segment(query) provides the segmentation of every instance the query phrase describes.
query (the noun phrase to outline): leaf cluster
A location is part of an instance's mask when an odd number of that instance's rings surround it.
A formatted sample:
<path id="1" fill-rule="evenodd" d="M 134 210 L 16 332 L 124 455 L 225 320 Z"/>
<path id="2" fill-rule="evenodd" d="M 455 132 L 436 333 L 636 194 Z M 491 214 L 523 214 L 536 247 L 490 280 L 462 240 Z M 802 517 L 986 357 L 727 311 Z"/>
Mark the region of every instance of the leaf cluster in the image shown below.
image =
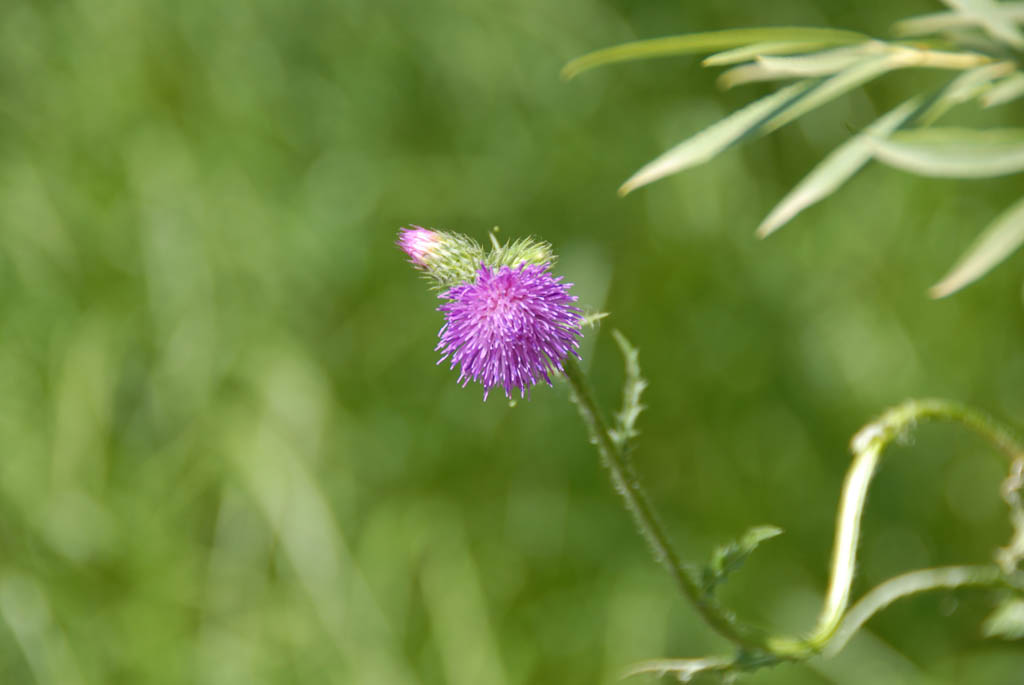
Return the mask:
<path id="1" fill-rule="evenodd" d="M 639 169 L 619 187 L 622 196 L 667 176 L 703 164 L 739 142 L 769 134 L 850 91 L 893 72 L 906 69 L 945 70 L 953 75 L 938 91 L 916 93 L 834 149 L 779 201 L 757 228 L 758 237 L 768 237 L 808 207 L 830 196 L 871 160 L 920 176 L 955 178 L 988 178 L 1024 172 L 1024 128 L 984 130 L 934 126 L 952 108 L 973 101 L 986 108 L 1002 105 L 1024 96 L 1024 30 L 1024 2 L 996 2 L 992 0 L 944 0 L 948 10 L 908 18 L 893 25 L 894 39 L 883 40 L 852 31 L 807 27 L 743 28 L 642 40 L 602 49 L 571 60 L 562 71 L 568 79 L 595 67 L 624 61 L 691 54 L 709 54 L 702 62 L 705 67 L 729 67 L 718 79 L 723 88 L 764 81 L 779 82 L 781 87 L 687 138 Z M 929 293 L 934 297 L 944 297 L 979 279 L 1024 243 L 1024 196 L 995 218 Z"/>

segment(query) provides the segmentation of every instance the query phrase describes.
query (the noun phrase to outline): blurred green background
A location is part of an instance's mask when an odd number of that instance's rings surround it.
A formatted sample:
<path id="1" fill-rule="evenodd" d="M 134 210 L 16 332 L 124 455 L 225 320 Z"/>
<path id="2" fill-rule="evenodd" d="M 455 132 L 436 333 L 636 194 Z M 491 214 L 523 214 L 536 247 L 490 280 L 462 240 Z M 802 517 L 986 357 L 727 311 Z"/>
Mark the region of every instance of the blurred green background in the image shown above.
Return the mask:
<path id="1" fill-rule="evenodd" d="M 582 52 L 633 38 L 758 24 L 844 27 L 884 35 L 893 19 L 940 8 L 927 0 L 840 2 L 727 0 L 292 1 L 5 0 L 0 12 L 0 682 L 72 685 L 94 683 L 611 684 L 633 660 L 722 652 L 729 647 L 696 619 L 634 533 L 559 383 L 512 408 L 499 396 L 483 404 L 479 385 L 463 390 L 436 360 L 437 301 L 392 245 L 398 226 L 413 223 L 465 232 L 482 241 L 495 224 L 506 237 L 534 234 L 552 242 L 577 293 L 638 345 L 650 386 L 635 459 L 681 549 L 696 560 L 753 524 L 775 523 L 787 534 L 766 544 L 724 590 L 727 601 L 749 619 L 795 633 L 811 628 L 825 586 L 835 507 L 853 431 L 881 410 L 910 396 L 938 395 L 975 403 L 1007 418 L 1024 418 L 1020 255 L 952 299 L 931 302 L 924 294 L 982 227 L 1019 192 L 1019 179 L 970 183 L 924 180 L 874 167 L 766 242 L 752 237 L 759 218 L 827 151 L 901 98 L 901 87 L 934 75 L 899 74 L 719 160 L 619 200 L 616 185 L 655 154 L 764 91 L 719 92 L 696 58 L 621 65 L 560 82 L 559 67 Z M 987 561 L 1010 532 L 997 490 L 1005 466 L 984 444 L 951 428 L 931 426 L 892 451 L 870 498 L 856 594 L 898 572 L 929 564 Z M 907 599 L 882 615 L 838 658 L 758 672 L 749 683 L 1024 683 L 1024 646 L 981 639 L 979 624 L 995 601 L 990 592 L 968 591 Z M 588 331 L 583 357 L 609 410 L 617 400 L 622 364 L 606 330 Z M 974 121 L 1020 124 L 1020 106 L 967 114 Z"/>

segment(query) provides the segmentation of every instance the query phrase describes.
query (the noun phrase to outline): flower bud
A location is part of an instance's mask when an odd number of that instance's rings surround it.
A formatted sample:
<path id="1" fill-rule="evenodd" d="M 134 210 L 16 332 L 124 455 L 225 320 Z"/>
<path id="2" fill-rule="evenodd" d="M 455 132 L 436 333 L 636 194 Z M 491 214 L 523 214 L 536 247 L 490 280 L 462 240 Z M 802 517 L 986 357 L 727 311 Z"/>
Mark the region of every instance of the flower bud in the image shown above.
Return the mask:
<path id="1" fill-rule="evenodd" d="M 555 262 L 555 256 L 549 243 L 528 237 L 519 239 L 505 245 L 495 244 L 494 248 L 487 257 L 486 263 L 496 269 L 503 266 L 516 267 L 523 265 L 550 266 Z"/>
<path id="2" fill-rule="evenodd" d="M 463 235 L 433 230 L 414 225 L 409 228 L 401 228 L 397 244 L 409 257 L 412 264 L 436 281 L 436 288 L 447 288 L 473 279 L 484 257 L 484 252 L 478 243 Z"/>

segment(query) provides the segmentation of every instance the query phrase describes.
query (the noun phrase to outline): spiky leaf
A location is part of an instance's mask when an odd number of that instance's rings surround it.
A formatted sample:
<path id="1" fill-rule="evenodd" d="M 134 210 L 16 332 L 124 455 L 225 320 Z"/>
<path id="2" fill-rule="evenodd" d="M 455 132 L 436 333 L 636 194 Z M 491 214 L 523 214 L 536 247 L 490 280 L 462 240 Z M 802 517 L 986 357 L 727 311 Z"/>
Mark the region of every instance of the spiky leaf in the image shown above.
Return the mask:
<path id="1" fill-rule="evenodd" d="M 705 593 L 709 594 L 733 572 L 737 570 L 762 542 L 782 534 L 782 529 L 774 526 L 764 525 L 751 528 L 740 538 L 716 549 L 712 555 L 709 565 L 704 569 L 703 586 Z"/>
<path id="2" fill-rule="evenodd" d="M 612 334 L 623 356 L 625 368 L 625 377 L 623 385 L 623 397 L 621 409 L 616 415 L 615 427 L 611 432 L 612 439 L 620 449 L 627 446 L 630 440 L 638 435 L 635 425 L 640 413 L 646 408 L 641 402 L 641 396 L 647 385 L 647 381 L 642 377 L 638 359 L 638 351 L 619 330 L 613 330 Z"/>

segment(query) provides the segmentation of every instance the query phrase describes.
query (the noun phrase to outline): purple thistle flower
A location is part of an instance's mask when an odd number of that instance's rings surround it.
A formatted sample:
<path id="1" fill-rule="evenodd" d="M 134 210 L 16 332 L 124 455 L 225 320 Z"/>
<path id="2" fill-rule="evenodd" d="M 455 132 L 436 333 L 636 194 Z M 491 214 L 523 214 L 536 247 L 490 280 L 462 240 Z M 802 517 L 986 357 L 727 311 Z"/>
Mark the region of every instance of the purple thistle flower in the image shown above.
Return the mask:
<path id="1" fill-rule="evenodd" d="M 446 321 L 439 333 L 440 341 L 436 349 L 442 353 L 439 363 L 450 358 L 451 368 L 460 365 L 459 381 L 464 387 L 471 379 L 484 385 L 484 399 L 492 387 L 501 385 L 509 398 L 514 387 L 524 396 L 528 388 L 543 380 L 551 385 L 549 373 L 552 369 L 562 370 L 562 364 L 570 352 L 577 355 L 582 317 L 579 308 L 571 304 L 578 299 L 567 291 L 572 286 L 547 272 L 550 265 L 522 264 L 516 267 L 503 266 L 496 269 L 481 264 L 474 281 L 457 285 L 438 296 L 449 301 L 437 308 L 445 314 Z"/>

